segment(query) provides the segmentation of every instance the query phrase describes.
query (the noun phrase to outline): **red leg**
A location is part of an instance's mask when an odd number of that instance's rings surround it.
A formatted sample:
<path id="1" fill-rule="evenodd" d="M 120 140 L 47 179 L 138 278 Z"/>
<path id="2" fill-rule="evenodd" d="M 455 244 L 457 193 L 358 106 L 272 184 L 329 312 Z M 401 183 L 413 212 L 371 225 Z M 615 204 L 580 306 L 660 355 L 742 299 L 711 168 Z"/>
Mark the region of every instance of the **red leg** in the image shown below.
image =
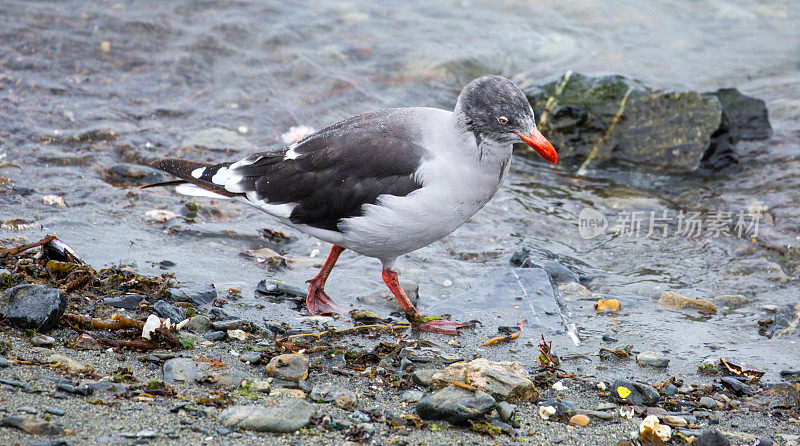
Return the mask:
<path id="1" fill-rule="evenodd" d="M 399 302 L 406 314 L 407 318 L 411 321 L 412 327 L 424 331 L 444 334 L 457 335 L 458 333 L 457 329 L 471 326 L 474 324 L 438 319 L 428 318 L 419 314 L 399 284 L 397 273 L 389 268 L 384 267 L 382 271 L 382 278 Z"/>
<path id="2" fill-rule="evenodd" d="M 328 277 L 332 270 L 339 256 L 345 249 L 337 245 L 333 245 L 329 255 L 319 273 L 313 278 L 307 281 L 309 284 L 309 289 L 306 301 L 307 308 L 310 314 L 322 314 L 343 313 L 344 311 L 341 307 L 337 306 L 324 291 L 324 286 Z"/>

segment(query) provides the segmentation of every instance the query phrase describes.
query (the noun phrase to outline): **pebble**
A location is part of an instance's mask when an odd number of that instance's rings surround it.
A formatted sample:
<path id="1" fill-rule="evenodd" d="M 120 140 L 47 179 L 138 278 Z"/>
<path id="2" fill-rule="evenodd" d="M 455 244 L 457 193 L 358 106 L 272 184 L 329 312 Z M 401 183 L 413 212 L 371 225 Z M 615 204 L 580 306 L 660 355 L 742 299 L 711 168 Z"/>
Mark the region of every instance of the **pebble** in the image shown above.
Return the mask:
<path id="1" fill-rule="evenodd" d="M 671 359 L 669 359 L 657 352 L 649 351 L 643 351 L 637 355 L 636 360 L 638 365 L 643 366 L 648 366 L 658 368 L 667 368 Z"/>
<path id="2" fill-rule="evenodd" d="M 3 416 L 0 420 L 0 426 L 14 427 L 28 434 L 47 435 L 58 435 L 62 433 L 62 429 L 59 425 L 37 417 L 29 416 L 22 417 L 14 416 Z"/>
<path id="3" fill-rule="evenodd" d="M 31 406 L 22 406 L 18 408 L 18 411 L 28 414 L 37 414 L 38 410 L 35 408 Z"/>
<path id="4" fill-rule="evenodd" d="M 174 385 L 178 382 L 192 382 L 196 379 L 200 378 L 200 374 L 196 366 L 195 361 L 189 358 L 173 358 L 165 362 L 163 366 L 163 372 L 164 380 L 167 384 Z"/>
<path id="5" fill-rule="evenodd" d="M 325 383 L 314 386 L 308 397 L 313 401 L 318 402 L 333 402 L 336 406 L 346 410 L 349 410 L 353 408 L 355 404 L 356 396 L 354 392 L 331 383 Z"/>
<path id="6" fill-rule="evenodd" d="M 301 399 L 305 399 L 307 394 L 303 390 L 281 387 L 272 387 L 269 393 L 269 396 L 274 397 L 296 398 Z"/>
<path id="7" fill-rule="evenodd" d="M 61 354 L 54 354 L 47 357 L 47 362 L 52 363 L 58 363 L 62 367 L 66 368 L 69 372 L 74 373 L 87 373 L 93 371 L 93 367 L 90 365 Z"/>
<path id="8" fill-rule="evenodd" d="M 406 402 L 415 403 L 419 401 L 424 395 L 423 391 L 413 390 L 407 390 L 402 394 L 401 398 L 401 402 Z"/>
<path id="9" fill-rule="evenodd" d="M 172 323 L 178 323 L 186 318 L 186 313 L 185 309 L 181 308 L 177 308 L 171 304 L 163 300 L 157 300 L 153 305 L 154 309 L 159 316 L 166 319 L 170 319 Z"/>
<path id="10" fill-rule="evenodd" d="M 717 403 L 713 398 L 706 396 L 702 396 L 704 397 L 701 397 L 698 404 L 701 407 L 709 409 L 716 409 L 718 408 Z"/>
<path id="11" fill-rule="evenodd" d="M 252 391 L 269 392 L 271 388 L 272 378 L 263 379 L 257 378 L 252 378 L 254 379 L 249 379 L 242 382 L 242 387 L 246 388 Z"/>
<path id="12" fill-rule="evenodd" d="M 241 354 L 238 358 L 243 362 L 248 363 L 254 365 L 258 364 L 261 360 L 261 353 L 253 351 L 248 351 Z"/>
<path id="13" fill-rule="evenodd" d="M 461 382 L 467 381 L 471 385 L 482 389 L 491 395 L 497 400 L 520 401 L 533 401 L 539 398 L 539 394 L 530 378 L 529 373 L 516 362 L 500 362 L 490 361 L 483 358 L 479 358 L 468 362 L 460 362 L 452 364 L 432 376 L 432 380 L 435 386 L 443 387 L 454 381 Z"/>
<path id="14" fill-rule="evenodd" d="M 513 419 L 517 411 L 517 406 L 504 401 L 500 401 L 497 405 L 496 409 L 499 417 L 502 421 L 507 422 Z"/>
<path id="15" fill-rule="evenodd" d="M 116 308 L 120 308 L 133 310 L 134 309 L 138 309 L 141 302 L 146 299 L 146 296 L 139 294 L 124 294 L 117 296 L 104 298 L 103 301 L 108 305 Z"/>
<path id="16" fill-rule="evenodd" d="M 200 334 L 208 332 L 211 328 L 212 324 L 211 320 L 207 317 L 202 315 L 196 315 L 191 317 L 188 322 L 184 325 L 183 329 L 191 332 Z M 224 339 L 224 332 L 223 337 Z"/>
<path id="17" fill-rule="evenodd" d="M 660 417 L 665 424 L 676 427 L 684 427 L 688 425 L 688 420 L 680 416 L 668 415 L 664 415 L 666 416 Z"/>
<path id="18" fill-rule="evenodd" d="M 277 377 L 284 380 L 295 382 L 308 377 L 309 363 L 308 358 L 301 354 L 292 353 L 280 355 L 272 358 L 266 368 L 267 375 Z"/>
<path id="19" fill-rule="evenodd" d="M 727 437 L 715 429 L 705 431 L 698 437 L 692 442 L 692 446 L 730 446 L 730 442 Z"/>
<path id="20" fill-rule="evenodd" d="M 416 412 L 422 418 L 428 420 L 434 420 L 438 419 L 445 420 L 453 424 L 463 424 L 472 419 L 482 417 L 496 407 L 496 400 L 486 392 L 468 390 L 461 387 L 451 385 L 428 395 L 416 403 Z"/>
<path id="21" fill-rule="evenodd" d="M 611 401 L 619 403 L 631 403 L 643 406 L 655 406 L 660 399 L 660 394 L 654 387 L 643 383 L 625 379 L 616 379 L 611 387 L 610 397 Z"/>
<path id="22" fill-rule="evenodd" d="M 44 411 L 46 413 L 57 416 L 62 416 L 66 414 L 66 411 L 62 410 L 63 409 L 51 408 L 45 408 Z"/>
<path id="23" fill-rule="evenodd" d="M 0 357 L 0 368 L 4 368 L 9 366 L 9 362 L 6 358 L 2 357 Z"/>
<path id="24" fill-rule="evenodd" d="M 212 342 L 218 342 L 224 340 L 227 336 L 226 332 L 220 331 L 212 331 L 205 333 L 202 337 L 206 340 Z"/>
<path id="25" fill-rule="evenodd" d="M 271 432 L 294 432 L 308 425 L 315 411 L 313 405 L 302 399 L 290 398 L 281 400 L 276 405 L 266 406 L 255 405 L 241 406 L 233 406 L 220 413 L 219 418 L 224 426 L 231 429 L 242 429 Z"/>
<path id="26" fill-rule="evenodd" d="M 53 347 L 56 343 L 56 339 L 50 336 L 45 335 L 40 333 L 36 333 L 31 337 L 31 342 L 34 346 L 47 347 Z"/>
<path id="27" fill-rule="evenodd" d="M 415 370 L 412 374 L 412 380 L 417 384 L 421 386 L 427 387 L 433 385 L 433 375 L 439 371 L 435 369 L 421 369 Z"/>
<path id="28" fill-rule="evenodd" d="M 577 414 L 572 416 L 569 420 L 569 425 L 575 426 L 584 427 L 588 425 L 590 421 L 589 417 L 583 414 Z"/>
<path id="29" fill-rule="evenodd" d="M 738 396 L 746 395 L 751 397 L 754 393 L 753 390 L 746 384 L 733 377 L 723 377 L 719 379 L 723 385 L 734 393 Z"/>
<path id="30" fill-rule="evenodd" d="M 700 299 L 693 299 L 671 291 L 665 291 L 662 294 L 657 304 L 657 306 L 674 309 L 685 309 L 694 310 L 704 314 L 714 314 L 718 311 L 713 303 Z"/>
<path id="31" fill-rule="evenodd" d="M 183 283 L 177 288 L 172 288 L 168 290 L 169 299 L 173 301 L 185 302 L 189 302 L 196 307 L 201 307 L 214 301 L 217 297 L 217 291 L 213 286 L 193 283 Z"/>
<path id="32" fill-rule="evenodd" d="M 88 396 L 92 394 L 95 390 L 88 386 L 84 385 L 77 386 L 65 383 L 56 383 L 56 389 L 65 392 L 78 395 L 84 396 Z"/>
<path id="33" fill-rule="evenodd" d="M 599 299 L 594 305 L 594 309 L 598 312 L 615 312 L 619 311 L 620 307 L 619 303 L 617 299 Z"/>
<path id="34" fill-rule="evenodd" d="M 221 331 L 234 330 L 241 329 L 245 323 L 240 319 L 235 318 L 233 319 L 228 319 L 220 321 L 216 321 L 212 322 L 212 327 L 214 330 Z"/>
<path id="35" fill-rule="evenodd" d="M 60 290 L 32 284 L 21 284 L 4 291 L 0 296 L 0 315 L 12 326 L 23 329 L 34 329 L 40 332 L 45 332 L 55 327 L 65 310 L 67 301 L 64 293 Z"/>

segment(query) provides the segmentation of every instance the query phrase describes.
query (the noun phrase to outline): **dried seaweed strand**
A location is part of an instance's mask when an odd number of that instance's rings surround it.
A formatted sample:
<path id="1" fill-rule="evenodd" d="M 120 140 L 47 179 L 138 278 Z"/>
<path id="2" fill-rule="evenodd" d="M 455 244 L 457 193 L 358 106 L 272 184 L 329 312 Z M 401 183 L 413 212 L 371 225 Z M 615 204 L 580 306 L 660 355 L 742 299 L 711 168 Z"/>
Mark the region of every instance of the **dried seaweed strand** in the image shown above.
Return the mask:
<path id="1" fill-rule="evenodd" d="M 63 318 L 85 328 L 101 330 L 108 330 L 143 329 L 144 323 L 138 320 L 117 314 L 112 315 L 110 321 L 98 319 L 86 316 L 79 315 L 71 313 L 64 313 Z"/>
<path id="2" fill-rule="evenodd" d="M 369 329 L 373 328 L 378 329 L 383 328 L 387 328 L 392 330 L 400 328 L 407 328 L 411 324 L 401 322 L 400 323 L 390 324 L 379 324 L 361 325 L 339 330 L 328 330 L 320 332 L 310 333 L 306 333 L 291 335 L 283 339 L 287 340 L 302 337 L 314 337 L 318 339 L 326 335 L 340 334 L 361 329 Z"/>

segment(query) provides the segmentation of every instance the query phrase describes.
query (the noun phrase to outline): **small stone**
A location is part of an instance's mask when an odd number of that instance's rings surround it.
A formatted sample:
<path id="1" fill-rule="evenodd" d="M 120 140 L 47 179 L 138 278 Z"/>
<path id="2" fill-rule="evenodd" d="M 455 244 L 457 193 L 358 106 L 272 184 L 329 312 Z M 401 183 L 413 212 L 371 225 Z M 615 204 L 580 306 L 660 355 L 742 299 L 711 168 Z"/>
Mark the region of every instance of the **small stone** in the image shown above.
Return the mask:
<path id="1" fill-rule="evenodd" d="M 706 396 L 704 396 L 700 398 L 698 405 L 701 407 L 709 409 L 717 409 L 718 407 L 717 403 L 713 398 Z"/>
<path id="2" fill-rule="evenodd" d="M 497 405 L 496 409 L 499 417 L 502 421 L 507 422 L 513 419 L 517 411 L 517 406 L 504 401 L 500 401 Z"/>
<path id="3" fill-rule="evenodd" d="M 634 381 L 625 379 L 616 379 L 612 385 L 609 397 L 612 402 L 634 404 L 642 406 L 655 406 L 660 399 L 660 393 L 652 386 Z"/>
<path id="4" fill-rule="evenodd" d="M 751 396 L 754 394 L 753 390 L 746 384 L 733 377 L 723 377 L 719 379 L 723 385 L 734 393 L 738 396 L 744 396 L 742 395 Z"/>
<path id="5" fill-rule="evenodd" d="M 261 360 L 261 352 L 248 351 L 243 353 L 238 358 L 243 362 L 250 363 L 248 364 L 254 365 L 258 364 Z"/>
<path id="6" fill-rule="evenodd" d="M 730 442 L 728 438 L 715 429 L 705 431 L 698 437 L 692 442 L 692 446 L 730 446 Z"/>
<path id="7" fill-rule="evenodd" d="M 191 317 L 188 322 L 184 325 L 183 329 L 195 333 L 202 334 L 207 332 L 211 329 L 212 325 L 211 320 L 207 317 L 202 315 L 196 315 Z"/>
<path id="8" fill-rule="evenodd" d="M 284 354 L 272 358 L 266 368 L 267 375 L 274 376 L 287 381 L 297 382 L 301 379 L 305 379 L 308 377 L 309 363 L 308 358 L 300 354 Z"/>
<path id="9" fill-rule="evenodd" d="M 670 415 L 666 415 L 662 417 L 662 421 L 666 424 L 675 427 L 685 427 L 689 424 L 686 418 L 679 416 Z"/>
<path id="10" fill-rule="evenodd" d="M 599 299 L 594 305 L 594 309 L 598 312 L 618 312 L 620 308 L 619 301 L 616 299 Z"/>
<path id="11" fill-rule="evenodd" d="M 220 331 L 235 330 L 243 328 L 243 321 L 240 319 L 233 318 L 235 319 L 228 319 L 220 321 L 216 321 L 212 322 L 212 329 Z"/>
<path id="12" fill-rule="evenodd" d="M 421 418 L 428 420 L 442 419 L 454 424 L 465 424 L 468 420 L 481 417 L 495 408 L 496 402 L 492 396 L 482 391 L 473 391 L 456 386 L 449 386 L 424 397 L 416 404 L 416 411 Z"/>
<path id="13" fill-rule="evenodd" d="M 52 337 L 40 333 L 36 333 L 31 337 L 31 342 L 34 346 L 47 347 L 53 347 L 56 343 L 56 339 Z"/>
<path id="14" fill-rule="evenodd" d="M 2 357 L 0 357 L 0 368 L 5 368 L 9 366 L 9 362 L 6 358 Z"/>
<path id="15" fill-rule="evenodd" d="M 197 369 L 195 362 L 191 359 L 187 358 L 174 358 L 165 362 L 163 366 L 163 372 L 164 380 L 167 384 L 174 385 L 178 382 L 192 382 L 200 377 L 200 373 Z"/>
<path id="16" fill-rule="evenodd" d="M 351 317 L 353 321 L 364 322 L 372 322 L 381 320 L 382 318 L 378 315 L 371 311 L 367 310 L 354 311 Z"/>
<path id="17" fill-rule="evenodd" d="M 176 324 L 182 321 L 186 318 L 186 311 L 180 307 L 180 309 L 163 300 L 157 300 L 153 305 L 154 310 L 163 318 L 172 320 L 170 321 Z"/>
<path id="18" fill-rule="evenodd" d="M 93 367 L 92 366 L 63 355 L 55 354 L 51 355 L 47 358 L 47 362 L 52 363 L 56 363 L 60 366 L 66 368 L 69 372 L 74 373 L 87 373 L 93 371 Z"/>
<path id="19" fill-rule="evenodd" d="M 44 411 L 46 413 L 57 416 L 62 416 L 66 414 L 66 411 L 56 408 L 45 408 Z"/>
<path id="20" fill-rule="evenodd" d="M 193 283 L 183 283 L 177 288 L 172 288 L 168 290 L 170 300 L 175 301 L 192 303 L 196 307 L 200 307 L 208 304 L 214 301 L 217 297 L 217 290 L 212 286 Z"/>
<path id="21" fill-rule="evenodd" d="M 587 426 L 589 424 L 590 420 L 588 416 L 581 414 L 577 414 L 572 416 L 569 420 L 569 425 L 583 427 Z"/>
<path id="22" fill-rule="evenodd" d="M 83 385 L 77 386 L 66 383 L 56 383 L 56 389 L 64 392 L 84 396 L 88 396 L 94 393 L 94 389 L 87 385 Z"/>
<path id="23" fill-rule="evenodd" d="M 306 394 L 303 390 L 280 387 L 274 387 L 269 391 L 269 396 L 274 397 L 293 398 L 306 399 Z"/>
<path id="24" fill-rule="evenodd" d="M 439 371 L 435 369 L 420 369 L 416 370 L 412 373 L 412 380 L 418 385 L 427 387 L 433 385 L 433 376 Z"/>
<path id="25" fill-rule="evenodd" d="M 704 314 L 714 314 L 718 311 L 713 303 L 700 299 L 693 299 L 671 291 L 665 291 L 662 294 L 657 304 L 661 307 L 673 309 L 685 309 L 694 310 Z"/>
<path id="26" fill-rule="evenodd" d="M 355 404 L 356 396 L 352 391 L 343 388 L 330 383 L 325 383 L 314 386 L 308 397 L 315 402 L 332 402 L 338 407 L 348 410 L 353 408 Z"/>
<path id="27" fill-rule="evenodd" d="M 23 329 L 32 329 L 42 332 L 48 331 L 54 327 L 63 314 L 66 307 L 66 295 L 60 290 L 46 287 L 41 285 L 21 284 L 4 291 L 0 296 L 0 315 L 7 320 L 10 325 Z"/>
<path id="28" fill-rule="evenodd" d="M 34 414 L 34 415 L 38 413 L 38 410 L 31 406 L 22 406 L 18 408 L 18 411 L 23 413 L 30 414 Z"/>
<path id="29" fill-rule="evenodd" d="M 287 433 L 296 431 L 306 426 L 314 414 L 314 406 L 302 399 L 290 398 L 279 401 L 276 405 L 268 406 L 233 406 L 220 413 L 219 418 L 225 427 L 233 429 L 244 429 L 258 431 Z"/>
<path id="30" fill-rule="evenodd" d="M 272 378 L 263 379 L 257 378 L 251 378 L 253 379 L 248 379 L 242 382 L 242 387 L 253 391 L 264 392 L 270 392 L 271 386 Z"/>
<path id="31" fill-rule="evenodd" d="M 166 176 L 165 172 L 146 166 L 121 163 L 108 168 L 103 175 L 103 180 L 110 184 L 117 186 L 137 186 L 166 181 Z M 103 46 L 104 52 L 108 52 L 107 46 Z M 109 42 L 103 42 L 104 45 L 109 45 Z"/>
<path id="32" fill-rule="evenodd" d="M 3 416 L 0 420 L 0 426 L 14 427 L 28 434 L 45 435 L 58 435 L 62 433 L 62 429 L 59 425 L 37 417 L 31 417 Z"/>
<path id="33" fill-rule="evenodd" d="M 405 402 L 414 403 L 418 402 L 424 395 L 424 393 L 420 391 L 416 390 L 406 390 L 401 397 L 401 402 Z"/>
<path id="34" fill-rule="evenodd" d="M 648 366 L 658 368 L 665 368 L 669 366 L 670 359 L 665 357 L 657 352 L 649 351 L 645 351 L 638 354 L 636 358 L 637 362 L 640 366 Z"/>
<path id="35" fill-rule="evenodd" d="M 644 444 L 652 445 L 665 444 L 671 437 L 671 428 L 665 425 L 661 425 L 658 417 L 654 415 L 649 415 L 641 422 L 639 431 L 640 441 Z"/>
<path id="36" fill-rule="evenodd" d="M 433 375 L 432 380 L 435 386 L 442 387 L 449 385 L 452 381 L 461 382 L 468 381 L 467 384 L 480 388 L 489 393 L 497 400 L 520 401 L 532 401 L 538 399 L 539 395 L 528 373 L 518 363 L 510 362 L 499 362 L 489 361 L 483 358 L 479 358 L 468 362 L 454 363 Z"/>
<path id="37" fill-rule="evenodd" d="M 104 298 L 103 301 L 106 304 L 115 308 L 120 308 L 133 310 L 134 309 L 138 309 L 141 302 L 146 299 L 146 296 L 139 294 L 124 294 L 117 296 Z"/>
<path id="38" fill-rule="evenodd" d="M 203 338 L 208 341 L 214 342 L 218 342 L 223 340 L 226 339 L 227 335 L 225 332 L 219 331 L 211 331 L 204 334 L 203 333 Z"/>

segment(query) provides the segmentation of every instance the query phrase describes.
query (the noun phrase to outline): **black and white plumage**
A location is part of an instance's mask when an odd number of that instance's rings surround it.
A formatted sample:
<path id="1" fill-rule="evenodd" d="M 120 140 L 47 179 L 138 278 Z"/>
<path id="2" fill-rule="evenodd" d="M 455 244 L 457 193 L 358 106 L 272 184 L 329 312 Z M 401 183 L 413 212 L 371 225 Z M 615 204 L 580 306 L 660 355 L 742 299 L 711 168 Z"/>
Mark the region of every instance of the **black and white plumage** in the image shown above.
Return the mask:
<path id="1" fill-rule="evenodd" d="M 460 325 L 446 321 L 424 322 L 396 284 L 396 274 L 392 269 L 396 257 L 425 246 L 452 232 L 485 205 L 498 189 L 508 171 L 513 142 L 524 141 L 549 161 L 556 163 L 556 152 L 535 127 L 533 112 L 523 93 L 510 80 L 497 76 L 484 76 L 471 82 L 463 89 L 453 112 L 432 108 L 404 108 L 381 110 L 351 117 L 319 131 L 286 148 L 254 154 L 233 163 L 207 164 L 169 158 L 153 161 L 152 166 L 176 175 L 186 183 L 178 187 L 182 193 L 233 198 L 259 208 L 293 227 L 334 245 L 331 255 L 319 275 L 312 280 L 307 301 L 310 312 L 329 312 L 336 309 L 323 290 L 326 277 L 343 247 L 380 260 L 384 268 L 384 279 L 419 328 L 451 333 Z"/>

